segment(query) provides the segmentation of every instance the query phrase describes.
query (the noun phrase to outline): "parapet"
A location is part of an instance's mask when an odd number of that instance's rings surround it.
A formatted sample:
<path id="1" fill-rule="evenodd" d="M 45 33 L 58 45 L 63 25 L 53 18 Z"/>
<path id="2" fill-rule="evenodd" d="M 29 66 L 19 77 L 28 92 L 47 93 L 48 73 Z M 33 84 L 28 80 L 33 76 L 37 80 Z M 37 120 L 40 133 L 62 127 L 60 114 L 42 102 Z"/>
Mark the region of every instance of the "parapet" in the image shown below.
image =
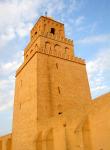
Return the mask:
<path id="1" fill-rule="evenodd" d="M 110 102 L 110 92 L 106 93 L 105 94 L 100 96 L 96 98 L 92 101 L 92 104 L 98 107 L 102 107 L 106 106 L 107 103 L 107 106 Z"/>
<path id="2" fill-rule="evenodd" d="M 42 32 L 38 31 L 40 32 L 36 35 L 34 37 L 31 41 L 27 46 L 24 51 L 24 54 L 28 53 L 27 52 L 35 42 L 38 38 L 39 37 L 41 36 L 44 37 L 54 40 L 60 42 L 73 46 L 73 40 L 59 36 L 60 35 L 54 35 L 50 33 Z"/>
<path id="3" fill-rule="evenodd" d="M 54 40 L 65 43 L 71 45 L 73 45 L 73 40 L 59 36 L 60 35 L 54 35 L 50 33 L 44 33 L 46 32 L 43 33 L 42 31 L 41 36 L 43 36 L 49 38 L 53 40 Z"/>
<path id="4" fill-rule="evenodd" d="M 71 55 L 66 54 L 53 50 L 55 49 L 51 50 L 53 49 L 49 50 L 44 48 L 38 48 L 38 46 L 35 46 L 37 47 L 32 50 L 31 48 L 30 48 L 27 53 L 27 57 L 24 62 L 18 69 L 16 72 L 16 77 L 19 73 L 25 66 L 36 53 L 39 53 L 47 55 L 54 57 L 56 57 L 60 59 L 67 60 L 65 61 L 70 61 L 76 63 L 78 63 L 82 65 L 85 65 L 85 60 L 81 59 L 82 58 L 75 57 Z"/>

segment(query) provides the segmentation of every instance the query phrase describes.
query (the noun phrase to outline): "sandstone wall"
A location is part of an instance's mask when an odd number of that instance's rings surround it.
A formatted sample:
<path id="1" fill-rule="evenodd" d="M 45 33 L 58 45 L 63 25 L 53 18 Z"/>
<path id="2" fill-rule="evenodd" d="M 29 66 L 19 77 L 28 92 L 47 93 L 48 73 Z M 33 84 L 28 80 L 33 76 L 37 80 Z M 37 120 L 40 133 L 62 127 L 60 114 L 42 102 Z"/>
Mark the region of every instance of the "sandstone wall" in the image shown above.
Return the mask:
<path id="1" fill-rule="evenodd" d="M 0 137 L 0 150 L 12 150 L 12 136 L 13 135 L 10 134 Z"/>
<path id="2" fill-rule="evenodd" d="M 110 150 L 110 141 L 109 143 L 110 139 L 110 93 L 106 94 L 95 99 L 93 103 L 93 104 L 95 107 L 90 115 L 90 121 L 91 135 L 92 149 L 95 150 Z"/>
<path id="3" fill-rule="evenodd" d="M 36 124 L 37 116 L 37 72 L 37 57 L 38 56 L 34 55 L 32 60 L 28 62 L 24 68 L 22 70 L 17 76 L 16 80 L 15 97 L 14 106 L 14 110 L 13 129 L 13 136 L 12 134 L 13 139 L 12 143 L 13 147 L 13 150 L 34 150 L 35 146 L 34 142 L 36 133 L 37 123 Z"/>

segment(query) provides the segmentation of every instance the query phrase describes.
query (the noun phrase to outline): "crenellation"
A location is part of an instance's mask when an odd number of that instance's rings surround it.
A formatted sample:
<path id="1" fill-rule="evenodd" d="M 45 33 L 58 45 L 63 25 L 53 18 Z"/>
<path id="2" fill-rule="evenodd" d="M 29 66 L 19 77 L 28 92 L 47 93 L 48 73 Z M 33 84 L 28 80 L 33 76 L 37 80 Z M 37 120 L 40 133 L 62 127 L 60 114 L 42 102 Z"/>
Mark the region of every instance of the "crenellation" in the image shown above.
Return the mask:
<path id="1" fill-rule="evenodd" d="M 51 49 L 51 43 L 47 42 L 45 42 L 50 44 L 50 48 L 51 50 L 48 50 L 44 48 L 43 49 L 40 48 L 39 50 L 38 46 L 35 46 L 36 51 L 34 53 L 37 51 L 37 52 L 39 51 L 46 54 L 48 54 L 48 53 L 53 56 L 56 56 L 57 57 L 72 61 L 72 60 L 78 62 L 78 63 L 84 63 L 84 60 L 81 59 L 81 58 L 77 58 L 75 57 L 74 59 L 73 56 L 69 55 L 67 53 L 66 54 L 63 54 L 63 52 L 60 51 L 56 51 L 55 48 L 54 49 Z M 28 54 L 28 57 L 26 59 L 27 62 L 31 56 L 31 55 L 29 56 L 29 54 Z M 37 44 L 36 45 L 37 45 Z M 54 46 L 55 47 L 55 46 Z M 33 53 L 32 54 L 33 54 Z"/>
<path id="2" fill-rule="evenodd" d="M 30 51 L 30 53 L 31 55 L 34 51 L 32 48 Z"/>
<path id="3" fill-rule="evenodd" d="M 33 42 L 29 42 L 25 49 L 24 50 L 24 54 L 26 54 L 32 45 Z"/>
<path id="4" fill-rule="evenodd" d="M 24 51 L 24 55 L 26 55 L 29 50 L 33 45 L 38 38 L 38 37 L 43 36 L 47 38 L 49 38 L 53 40 L 59 41 L 60 42 L 64 42 L 66 44 L 73 45 L 73 41 L 69 39 L 61 37 L 62 36 L 56 35 L 52 35 L 54 34 L 44 32 L 44 33 L 40 31 L 38 33 L 40 34 L 35 35 L 32 41 L 30 42 L 29 43 L 25 49 Z"/>
<path id="5" fill-rule="evenodd" d="M 45 32 L 42 34 L 40 35 L 43 36 L 47 38 L 50 38 L 57 41 L 63 42 L 70 45 L 73 45 L 73 40 L 71 40 L 67 38 L 63 38 L 63 37 L 58 35 L 54 35 L 50 33 L 45 33 Z"/>
<path id="6" fill-rule="evenodd" d="M 44 48 L 41 48 L 37 50 L 38 52 L 42 53 Z"/>
<path id="7" fill-rule="evenodd" d="M 39 52 L 45 54 L 59 58 L 63 59 L 77 63 L 83 64 L 84 66 L 85 62 L 83 59 L 76 57 L 70 56 L 72 55 L 64 54 L 62 51 L 62 54 L 60 50 L 59 52 L 54 49 L 50 49 L 50 50 L 43 48 L 38 48 L 38 45 L 37 44 L 33 45 L 35 46 L 35 50 L 31 50 L 30 48 L 30 50 L 27 54 L 26 52 L 27 57 L 26 57 L 24 62 L 22 66 L 21 64 L 21 68 L 20 66 L 16 73 L 16 75 L 23 69 L 23 65 L 24 67 L 25 65 L 33 56 L 36 52 L 39 53 Z"/>
<path id="8" fill-rule="evenodd" d="M 24 68 L 25 64 L 24 62 L 16 71 L 16 77 L 18 75 L 20 71 Z"/>
<path id="9" fill-rule="evenodd" d="M 75 61 L 81 63 L 85 63 L 85 60 L 77 57 L 75 57 Z"/>

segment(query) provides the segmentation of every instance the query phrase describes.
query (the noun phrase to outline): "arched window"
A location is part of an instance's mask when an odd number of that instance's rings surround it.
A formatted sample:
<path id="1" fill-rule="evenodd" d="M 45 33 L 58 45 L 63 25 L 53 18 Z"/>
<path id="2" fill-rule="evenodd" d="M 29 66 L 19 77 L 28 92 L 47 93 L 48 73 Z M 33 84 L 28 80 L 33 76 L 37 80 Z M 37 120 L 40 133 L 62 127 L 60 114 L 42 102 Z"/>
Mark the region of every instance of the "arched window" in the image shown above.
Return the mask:
<path id="1" fill-rule="evenodd" d="M 51 28 L 50 34 L 51 32 L 54 36 L 55 32 L 55 28 Z"/>
<path id="2" fill-rule="evenodd" d="M 46 142 L 46 150 L 54 150 L 53 139 L 53 129 L 52 129 L 50 130 L 49 131 L 47 135 Z"/>
<path id="3" fill-rule="evenodd" d="M 42 150 L 42 133 L 41 131 L 38 135 L 36 145 L 36 150 Z"/>
<path id="4" fill-rule="evenodd" d="M 30 51 L 30 55 L 33 51 L 33 50 L 32 48 Z"/>
<path id="5" fill-rule="evenodd" d="M 11 139 L 8 139 L 7 141 L 7 145 L 6 146 L 7 150 L 11 150 L 12 149 L 11 146 L 12 148 L 12 143 Z"/>
<path id="6" fill-rule="evenodd" d="M 2 141 L 0 141 L 0 150 L 2 150 Z"/>
<path id="7" fill-rule="evenodd" d="M 62 32 L 64 31 L 60 30 L 59 31 L 60 36 L 62 36 Z"/>
<path id="8" fill-rule="evenodd" d="M 26 54 L 26 58 L 28 58 L 28 54 Z"/>
<path id="9" fill-rule="evenodd" d="M 65 47 L 65 52 L 66 54 L 69 50 L 69 48 L 67 47 Z"/>
<path id="10" fill-rule="evenodd" d="M 56 44 L 54 47 L 55 50 L 58 51 L 60 50 L 60 45 Z"/>
<path id="11" fill-rule="evenodd" d="M 46 24 L 44 24 L 44 33 L 46 29 Z"/>
<path id="12" fill-rule="evenodd" d="M 51 48 L 51 44 L 48 42 L 45 43 L 45 48 L 48 50 L 52 49 Z"/>
<path id="13" fill-rule="evenodd" d="M 35 48 L 37 51 L 38 49 L 38 45 L 36 43 Z"/>
<path id="14" fill-rule="evenodd" d="M 83 139 L 84 149 L 90 149 L 91 147 L 91 142 L 90 131 L 89 120 L 87 116 L 87 119 L 83 122 L 82 129 L 82 133 Z"/>

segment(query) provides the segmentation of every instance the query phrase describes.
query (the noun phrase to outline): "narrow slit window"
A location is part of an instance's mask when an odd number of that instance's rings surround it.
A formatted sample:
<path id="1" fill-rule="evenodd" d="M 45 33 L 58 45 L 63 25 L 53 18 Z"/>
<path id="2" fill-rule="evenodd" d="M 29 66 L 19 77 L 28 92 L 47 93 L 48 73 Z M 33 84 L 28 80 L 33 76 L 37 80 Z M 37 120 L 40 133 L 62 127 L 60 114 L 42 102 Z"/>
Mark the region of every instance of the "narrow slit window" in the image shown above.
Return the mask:
<path id="1" fill-rule="evenodd" d="M 63 126 L 66 127 L 66 123 L 64 123 Z"/>
<path id="2" fill-rule="evenodd" d="M 60 115 L 63 113 L 61 112 L 57 113 Z"/>
<path id="3" fill-rule="evenodd" d="M 60 88 L 59 86 L 58 89 L 59 95 L 61 93 Z"/>
<path id="4" fill-rule="evenodd" d="M 20 85 L 22 88 L 22 80 L 20 80 Z"/>
<path id="5" fill-rule="evenodd" d="M 21 102 L 19 106 L 19 107 L 21 111 Z"/>
<path id="6" fill-rule="evenodd" d="M 56 63 L 56 67 L 58 70 L 58 63 Z"/>

